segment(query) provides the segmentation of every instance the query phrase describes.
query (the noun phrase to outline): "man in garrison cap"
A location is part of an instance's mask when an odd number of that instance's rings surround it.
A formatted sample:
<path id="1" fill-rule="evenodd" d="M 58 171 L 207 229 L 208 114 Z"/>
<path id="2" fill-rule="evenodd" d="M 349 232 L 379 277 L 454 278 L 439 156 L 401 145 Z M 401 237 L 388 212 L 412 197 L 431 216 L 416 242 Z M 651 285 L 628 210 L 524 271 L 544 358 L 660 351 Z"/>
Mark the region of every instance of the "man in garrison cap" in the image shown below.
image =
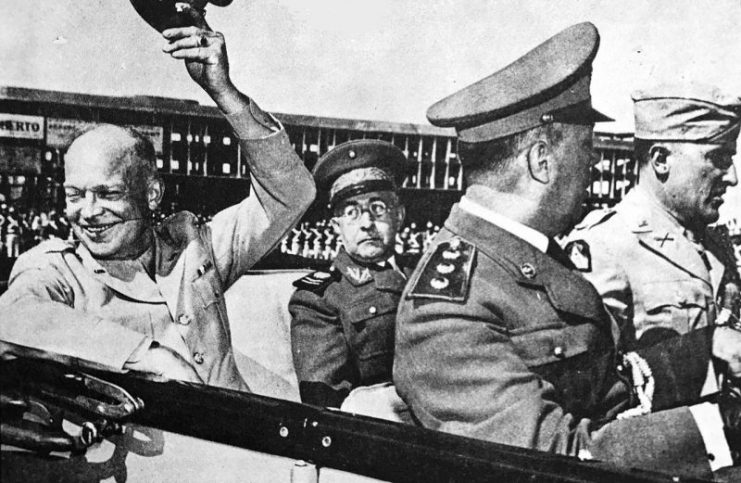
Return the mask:
<path id="1" fill-rule="evenodd" d="M 98 126 L 75 139 L 65 155 L 65 182 L 66 214 L 80 243 L 50 240 L 25 253 L 15 262 L 7 291 L 0 298 L 0 353 L 4 356 L 37 356 L 112 370 L 128 370 L 240 390 L 248 389 L 236 365 L 223 293 L 292 228 L 314 199 L 315 188 L 311 175 L 293 150 L 282 124 L 234 87 L 229 77 L 225 42 L 222 34 L 212 31 L 197 13 L 188 9 L 196 26 L 164 30 L 165 52 L 175 59 L 183 59 L 192 78 L 213 98 L 239 139 L 245 162 L 249 165 L 252 180 L 250 192 L 240 203 L 217 213 L 209 224 L 200 224 L 195 214 L 181 211 L 154 226 L 152 214 L 162 200 L 164 186 L 158 174 L 154 149 L 148 140 L 132 129 L 109 125 Z"/>
<path id="2" fill-rule="evenodd" d="M 416 258 L 395 255 L 395 237 L 404 220 L 405 210 L 397 193 L 403 178 L 407 160 L 403 152 L 392 144 L 378 140 L 355 140 L 338 145 L 319 160 L 313 172 L 318 189 L 327 192 L 333 217 L 330 222 L 344 245 L 328 272 L 315 272 L 295 282 L 297 289 L 290 302 L 292 347 L 302 402 L 339 408 L 353 388 L 390 382 L 393 358 L 395 317 L 400 296 L 408 275 L 416 264 Z"/>
<path id="3" fill-rule="evenodd" d="M 616 353 L 610 317 L 594 287 L 581 275 L 551 237 L 572 228 L 585 196 L 594 157 L 592 146 L 593 124 L 606 118 L 592 109 L 589 91 L 591 64 L 598 50 L 599 35 L 592 23 L 582 23 L 564 30 L 505 68 L 431 106 L 427 116 L 434 125 L 456 127 L 467 190 L 411 276 L 399 306 L 393 382 L 417 421 L 426 427 L 505 444 L 604 461 L 623 466 L 697 476 L 710 476 L 713 468 L 733 464 L 724 434 L 736 435 L 739 404 L 726 395 L 719 404 L 690 405 L 698 398 L 709 364 L 712 327 L 626 355 Z M 695 414 L 704 410 L 712 422 L 700 427 Z M 716 454 L 708 456 L 715 440 L 720 440 Z M 723 416 L 729 423 L 724 432 Z"/>
<path id="4" fill-rule="evenodd" d="M 721 239 L 722 231 L 708 229 L 709 224 L 716 222 L 726 189 L 737 184 L 738 178 L 733 162 L 741 123 L 741 98 L 721 93 L 717 88 L 696 84 L 660 85 L 634 93 L 635 111 L 635 151 L 639 172 L 639 182 L 615 208 L 592 212 L 572 231 L 567 248 L 579 270 L 595 285 L 621 328 L 621 342 L 628 347 L 645 344 L 670 334 L 683 333 L 731 318 L 738 320 L 738 274 L 729 241 Z"/>

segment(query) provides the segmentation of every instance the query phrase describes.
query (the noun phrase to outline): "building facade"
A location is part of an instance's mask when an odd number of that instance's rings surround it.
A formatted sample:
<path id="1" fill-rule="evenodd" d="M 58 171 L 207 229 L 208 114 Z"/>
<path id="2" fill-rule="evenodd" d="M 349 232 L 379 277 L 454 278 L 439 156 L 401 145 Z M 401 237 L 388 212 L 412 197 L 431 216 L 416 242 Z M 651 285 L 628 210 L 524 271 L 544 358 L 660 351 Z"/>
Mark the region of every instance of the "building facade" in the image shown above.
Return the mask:
<path id="1" fill-rule="evenodd" d="M 22 207 L 59 208 L 63 207 L 63 168 L 66 149 L 77 134 L 98 122 L 132 126 L 150 139 L 156 148 L 158 168 L 166 184 L 166 195 L 163 205 L 166 209 L 187 209 L 208 214 L 241 200 L 248 185 L 247 165 L 241 161 L 239 145 L 226 122 L 215 107 L 201 105 L 193 101 L 143 96 L 119 97 L 80 94 L 0 86 L 0 192 L 8 202 Z M 403 185 L 402 195 L 407 203 L 410 221 L 441 223 L 451 206 L 462 194 L 464 185 L 461 166 L 456 153 L 455 134 L 453 130 L 418 124 L 355 120 L 277 113 L 277 117 L 284 124 L 295 149 L 310 170 L 320 156 L 338 144 L 351 139 L 366 138 L 387 140 L 401 148 L 410 160 L 410 168 Z M 631 134 L 619 135 L 596 132 L 595 146 L 602 160 L 593 168 L 588 200 L 589 208 L 616 204 L 637 180 L 637 167 L 632 154 Z M 306 216 L 310 219 L 326 216 L 324 200 L 319 200 Z"/>

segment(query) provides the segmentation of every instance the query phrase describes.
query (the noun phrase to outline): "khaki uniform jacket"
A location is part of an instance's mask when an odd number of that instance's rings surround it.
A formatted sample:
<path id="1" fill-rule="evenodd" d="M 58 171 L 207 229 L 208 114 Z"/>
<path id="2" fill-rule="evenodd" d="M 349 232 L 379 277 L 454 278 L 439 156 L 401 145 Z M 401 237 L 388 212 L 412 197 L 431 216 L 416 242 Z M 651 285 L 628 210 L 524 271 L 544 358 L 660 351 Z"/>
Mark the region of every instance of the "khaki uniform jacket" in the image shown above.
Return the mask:
<path id="1" fill-rule="evenodd" d="M 7 292 L 0 297 L 2 355 L 31 355 L 120 370 L 135 351 L 159 336 L 164 337 L 159 342 L 176 350 L 188 360 L 207 384 L 236 389 L 247 389 L 235 365 L 223 292 L 275 245 L 298 220 L 313 200 L 315 190 L 311 176 L 293 150 L 284 130 L 265 138 L 239 141 L 252 175 L 252 192 L 244 201 L 217 214 L 209 224 L 198 225 L 194 214 L 182 212 L 167 219 L 155 230 L 156 280 L 136 278 L 123 280 L 110 276 L 82 245 L 77 247 L 59 240 L 46 242 L 23 254 L 13 268 Z M 164 303 L 173 321 L 162 334 L 154 334 L 152 312 L 163 310 Z M 250 111 L 228 117 L 236 133 L 245 132 L 242 126 Z"/>
<path id="2" fill-rule="evenodd" d="M 596 287 L 620 328 L 621 342 L 632 348 L 642 336 L 650 342 L 671 333 L 684 334 L 692 330 L 710 325 L 714 322 L 718 297 L 724 272 L 723 251 L 709 231 L 704 243 L 704 259 L 697 247 L 685 235 L 684 229 L 639 186 L 633 190 L 613 209 L 591 212 L 569 235 L 566 250 L 584 276 Z"/>
<path id="3" fill-rule="evenodd" d="M 405 274 L 401 274 L 387 263 L 381 268 L 358 265 L 342 248 L 328 273 L 317 272 L 295 282 L 297 289 L 290 301 L 289 308 L 292 317 L 291 332 L 293 358 L 298 378 L 302 402 L 325 406 L 338 407 L 353 388 L 391 380 L 394 345 L 395 318 L 399 300 L 408 275 L 416 263 L 415 257 L 395 257 L 399 267 Z"/>
<path id="4" fill-rule="evenodd" d="M 689 409 L 680 405 L 696 398 L 704 381 L 710 353 L 710 328 L 642 352 L 656 378 L 654 409 L 680 407 L 630 419 L 614 420 L 618 413 L 634 405 L 633 396 L 617 369 L 618 361 L 611 333 L 611 321 L 595 289 L 578 272 L 565 267 L 521 239 L 455 206 L 441 231 L 411 277 L 399 306 L 393 379 L 399 393 L 420 423 L 430 428 L 499 443 L 576 456 L 597 458 L 628 466 L 706 476 L 711 474 L 703 441 Z"/>

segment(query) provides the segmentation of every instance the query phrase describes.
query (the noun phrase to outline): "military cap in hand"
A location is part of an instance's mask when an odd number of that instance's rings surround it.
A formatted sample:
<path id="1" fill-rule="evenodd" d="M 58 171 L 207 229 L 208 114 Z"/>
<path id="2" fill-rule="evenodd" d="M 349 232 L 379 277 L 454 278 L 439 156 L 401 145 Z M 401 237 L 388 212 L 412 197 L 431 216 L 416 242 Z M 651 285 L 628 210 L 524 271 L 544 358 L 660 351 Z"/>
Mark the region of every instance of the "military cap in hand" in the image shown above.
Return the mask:
<path id="1" fill-rule="evenodd" d="M 738 138 L 741 127 L 741 97 L 729 95 L 714 87 L 696 83 L 684 83 L 682 84 L 664 84 L 647 89 L 637 91 L 633 93 L 635 120 L 635 137 L 643 140 L 662 141 L 698 142 L 714 144 L 722 144 L 728 141 L 734 141 Z"/>
<path id="2" fill-rule="evenodd" d="M 335 205 L 340 201 L 356 195 L 373 191 L 397 191 L 403 181 L 408 164 L 408 160 L 402 151 L 393 144 L 379 140 L 362 139 L 349 141 L 341 144 L 328 152 L 319 159 L 313 171 L 316 184 L 320 190 L 329 191 L 330 204 Z"/>
<path id="3" fill-rule="evenodd" d="M 205 14 L 205 5 L 209 3 L 223 7 L 230 4 L 233 0 L 130 0 L 131 4 L 140 16 L 151 26 L 160 32 L 170 28 L 183 27 L 190 26 L 195 24 L 191 17 L 181 6 L 187 5 L 193 9 Z"/>
<path id="4" fill-rule="evenodd" d="M 593 24 L 586 22 L 572 26 L 549 39 L 506 67 L 434 104 L 427 110 L 427 116 L 432 125 L 456 128 L 459 140 L 470 143 L 490 141 L 506 137 L 551 122 L 586 124 L 613 120 L 592 108 L 590 95 L 591 65 L 599 47 L 599 33 Z"/>

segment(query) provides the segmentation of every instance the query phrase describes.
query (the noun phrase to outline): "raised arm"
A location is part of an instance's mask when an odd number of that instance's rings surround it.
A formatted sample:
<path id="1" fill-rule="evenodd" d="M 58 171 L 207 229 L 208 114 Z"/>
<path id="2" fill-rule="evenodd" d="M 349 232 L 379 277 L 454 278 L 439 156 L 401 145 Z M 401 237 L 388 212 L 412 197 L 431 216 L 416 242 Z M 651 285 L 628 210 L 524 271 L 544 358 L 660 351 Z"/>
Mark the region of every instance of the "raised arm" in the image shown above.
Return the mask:
<path id="1" fill-rule="evenodd" d="M 198 12 L 186 7 L 196 26 L 166 30 L 162 33 L 168 44 L 163 49 L 174 58 L 184 60 L 189 74 L 209 95 L 225 115 L 239 138 L 243 157 L 250 169 L 252 193 L 241 203 L 217 214 L 209 227 L 216 262 L 224 283 L 228 286 L 275 246 L 280 240 L 298 221 L 314 199 L 315 189 L 312 177 L 293 149 L 282 125 L 271 115 L 261 110 L 253 100 L 238 90 L 231 81 L 225 41 L 221 33 L 213 31 Z"/>

